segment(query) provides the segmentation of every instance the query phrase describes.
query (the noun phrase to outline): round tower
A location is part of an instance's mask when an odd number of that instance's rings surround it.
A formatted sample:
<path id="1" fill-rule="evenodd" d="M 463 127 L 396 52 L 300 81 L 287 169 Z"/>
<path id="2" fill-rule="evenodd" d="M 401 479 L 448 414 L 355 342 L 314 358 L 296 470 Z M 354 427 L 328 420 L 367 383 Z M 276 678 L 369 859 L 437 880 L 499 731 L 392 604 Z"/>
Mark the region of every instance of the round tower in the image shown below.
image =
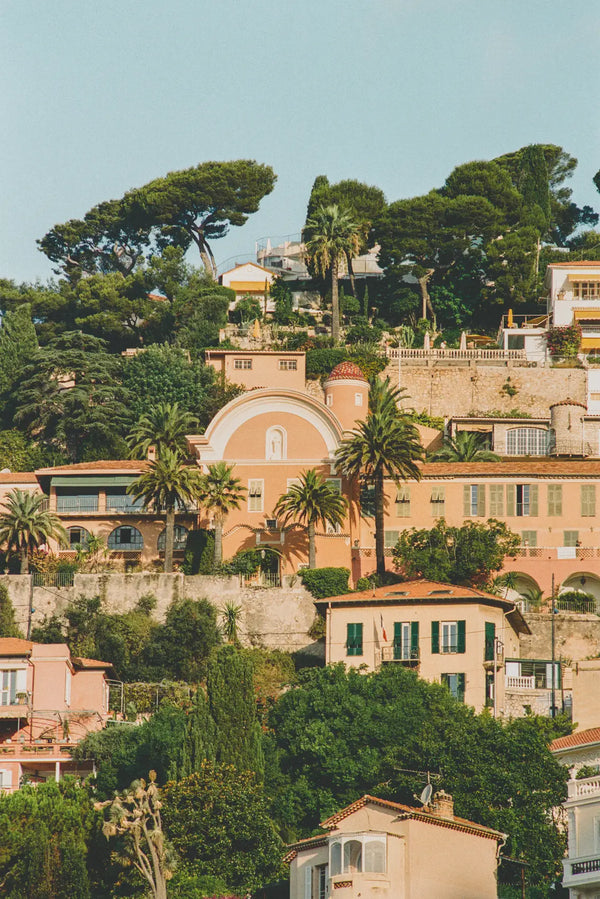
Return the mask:
<path id="1" fill-rule="evenodd" d="M 355 363 L 346 361 L 337 365 L 330 374 L 324 384 L 325 403 L 337 417 L 345 431 L 354 430 L 357 421 L 365 418 L 368 411 L 368 400 L 369 384 L 362 371 Z"/>
<path id="2" fill-rule="evenodd" d="M 587 410 L 585 405 L 575 400 L 568 398 L 550 406 L 550 423 L 551 431 L 550 454 L 560 456 L 583 456 L 589 454 L 585 451 L 584 430 L 584 416 Z"/>

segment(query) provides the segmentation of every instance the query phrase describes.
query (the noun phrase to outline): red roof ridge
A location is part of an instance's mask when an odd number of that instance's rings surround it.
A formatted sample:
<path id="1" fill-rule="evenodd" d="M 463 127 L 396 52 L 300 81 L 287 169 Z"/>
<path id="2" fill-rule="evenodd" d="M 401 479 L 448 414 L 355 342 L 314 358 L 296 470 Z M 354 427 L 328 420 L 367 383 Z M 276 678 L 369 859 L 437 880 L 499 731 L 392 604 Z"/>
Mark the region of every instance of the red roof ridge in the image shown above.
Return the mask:
<path id="1" fill-rule="evenodd" d="M 557 738 L 551 742 L 550 749 L 553 753 L 559 750 L 600 743 L 600 727 L 596 727 L 577 732 L 561 737 Z"/>

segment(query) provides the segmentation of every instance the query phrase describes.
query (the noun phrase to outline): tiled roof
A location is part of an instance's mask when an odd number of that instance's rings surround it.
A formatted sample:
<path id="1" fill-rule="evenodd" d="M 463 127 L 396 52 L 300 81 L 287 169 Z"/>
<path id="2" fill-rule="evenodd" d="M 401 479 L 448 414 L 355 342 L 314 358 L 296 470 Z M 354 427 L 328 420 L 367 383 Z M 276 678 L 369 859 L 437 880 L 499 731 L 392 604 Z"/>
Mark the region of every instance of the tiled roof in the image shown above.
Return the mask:
<path id="1" fill-rule="evenodd" d="M 27 640 L 7 637 L 8 638 L 0 638 L 0 656 L 29 655 L 31 652 L 33 647 L 33 643 Z"/>
<path id="2" fill-rule="evenodd" d="M 565 749 L 580 747 L 593 744 L 600 743 L 600 727 L 596 727 L 578 732 L 555 739 L 550 745 L 550 750 L 554 752 Z"/>
<path id="3" fill-rule="evenodd" d="M 16 484 L 29 483 L 36 484 L 37 480 L 35 472 L 0 472 L 0 484 Z"/>
<path id="4" fill-rule="evenodd" d="M 363 372 L 358 365 L 352 362 L 346 361 L 336 365 L 328 377 L 326 381 L 337 380 L 358 380 L 367 381 Z"/>
<path id="5" fill-rule="evenodd" d="M 110 472 L 141 472 L 146 468 L 148 464 L 147 460 L 131 460 L 102 460 L 77 463 L 41 469 L 36 470 L 36 475 L 49 475 L 63 473 L 92 473 L 96 474 L 103 471 Z"/>
<path id="6" fill-rule="evenodd" d="M 454 816 L 450 818 L 443 818 L 423 808 L 418 809 L 394 802 L 371 796 L 367 794 L 321 823 L 321 827 L 325 829 L 334 829 L 338 823 L 362 808 L 369 803 L 401 813 L 401 817 L 409 818 L 465 832 L 474 833 L 500 841 L 505 840 L 505 835 L 500 832 L 474 822 Z"/>
<path id="7" fill-rule="evenodd" d="M 408 602 L 412 599 L 452 598 L 452 600 L 471 599 L 492 600 L 496 603 L 501 602 L 512 608 L 513 603 L 475 588 L 455 585 L 418 579 L 352 593 L 326 598 L 318 601 L 324 603 L 340 601 L 365 602 L 374 599 L 398 598 Z"/>
<path id="8" fill-rule="evenodd" d="M 551 268 L 555 267 L 576 268 L 581 267 L 600 266 L 600 260 L 595 260 L 593 261 L 577 261 L 553 263 L 549 263 L 548 267 Z"/>
<path id="9" fill-rule="evenodd" d="M 543 477 L 547 476 L 554 477 L 584 476 L 595 477 L 600 477 L 600 460 L 533 460 L 529 458 L 524 458 L 518 461 L 452 463 L 446 462 L 430 462 L 419 465 L 423 478 L 431 478 L 451 476 L 458 477 L 464 476 L 503 477 L 518 476 L 522 475 Z"/>
<path id="10" fill-rule="evenodd" d="M 72 657 L 71 661 L 75 667 L 85 669 L 112 668 L 112 663 L 86 658 L 76 657 Z"/>
<path id="11" fill-rule="evenodd" d="M 580 402 L 567 397 L 566 399 L 557 402 L 550 405 L 549 408 L 551 409 L 558 406 L 578 406 L 587 410 L 587 406 Z"/>

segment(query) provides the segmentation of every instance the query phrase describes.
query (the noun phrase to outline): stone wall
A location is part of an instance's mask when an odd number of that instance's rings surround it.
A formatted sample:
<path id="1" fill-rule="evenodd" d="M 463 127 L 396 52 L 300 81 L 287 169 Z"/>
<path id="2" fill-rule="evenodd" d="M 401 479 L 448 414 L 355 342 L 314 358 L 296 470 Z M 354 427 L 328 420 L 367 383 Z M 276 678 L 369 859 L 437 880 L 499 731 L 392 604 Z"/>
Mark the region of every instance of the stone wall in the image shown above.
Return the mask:
<path id="1" fill-rule="evenodd" d="M 229 601 L 241 606 L 240 635 L 244 644 L 293 651 L 319 651 L 320 645 L 314 645 L 307 634 L 316 615 L 313 598 L 299 581 L 280 588 L 263 588 L 251 586 L 241 586 L 238 576 L 222 578 L 197 575 L 143 573 L 139 574 L 75 574 L 73 587 L 31 587 L 30 576 L 0 576 L 0 580 L 8 589 L 20 627 L 26 632 L 29 613 L 30 595 L 33 609 L 32 622 L 34 626 L 54 613 L 61 614 L 69 603 L 81 595 L 90 598 L 100 595 L 105 610 L 110 613 L 123 612 L 133 609 L 142 595 L 151 594 L 156 597 L 157 605 L 154 616 L 163 621 L 170 602 L 183 598 L 196 599 L 206 598 L 219 610 Z"/>
<path id="2" fill-rule="evenodd" d="M 595 614 L 589 614 L 566 612 L 560 612 L 555 615 L 555 657 L 568 663 L 582 660 L 600 654 L 600 617 Z M 521 658 L 551 660 L 551 616 L 547 613 L 526 613 L 524 616 L 532 632 L 530 636 L 525 635 L 521 637 Z"/>
<path id="3" fill-rule="evenodd" d="M 394 360 L 385 371 L 393 383 L 405 388 L 410 399 L 409 403 L 417 411 L 436 417 L 466 416 L 474 412 L 486 412 L 497 410 L 505 414 L 516 408 L 534 417 L 549 416 L 549 404 L 569 397 L 585 404 L 588 395 L 585 369 L 537 367 L 519 365 L 511 362 L 501 365 L 475 361 L 454 364 L 435 362 L 420 365 L 402 362 L 399 375 L 398 363 Z M 504 385 L 517 391 L 512 396 L 503 389 Z"/>

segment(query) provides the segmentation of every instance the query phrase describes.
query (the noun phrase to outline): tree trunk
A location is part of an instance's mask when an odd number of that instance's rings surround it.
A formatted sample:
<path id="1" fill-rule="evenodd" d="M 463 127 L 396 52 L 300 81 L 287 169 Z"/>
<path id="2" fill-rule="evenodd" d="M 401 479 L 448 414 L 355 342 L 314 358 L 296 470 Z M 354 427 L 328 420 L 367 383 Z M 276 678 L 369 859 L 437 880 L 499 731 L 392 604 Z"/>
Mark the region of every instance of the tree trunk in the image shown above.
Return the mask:
<path id="1" fill-rule="evenodd" d="M 223 521 L 219 515 L 215 519 L 215 535 L 214 558 L 215 565 L 217 566 L 221 565 L 223 558 L 223 548 L 222 544 L 223 530 Z"/>
<path id="2" fill-rule="evenodd" d="M 332 336 L 334 344 L 338 345 L 340 337 L 340 312 L 339 305 L 338 282 L 338 268 L 337 261 L 333 261 L 331 273 L 332 303 Z"/>
<path id="3" fill-rule="evenodd" d="M 316 567 L 316 552 L 315 529 L 315 521 L 309 521 L 308 526 L 309 559 L 308 560 L 309 569 L 312 569 Z"/>
<path id="4" fill-rule="evenodd" d="M 435 269 L 428 269 L 425 275 L 417 280 L 421 291 L 422 301 L 422 317 L 425 321 L 427 318 L 427 311 L 429 310 L 434 328 L 436 327 L 436 315 L 432 305 L 428 289 L 428 284 L 431 278 L 434 273 Z"/>
<path id="5" fill-rule="evenodd" d="M 28 547 L 25 545 L 20 548 L 20 573 L 23 575 L 29 573 L 29 566 Z"/>
<path id="6" fill-rule="evenodd" d="M 165 544 L 164 571 L 166 573 L 171 573 L 173 569 L 173 557 L 174 535 L 175 511 L 174 507 L 167 510 L 166 515 Z"/>
<path id="7" fill-rule="evenodd" d="M 357 298 L 356 285 L 355 277 L 353 269 L 352 256 L 347 252 L 346 256 L 348 272 L 352 296 L 356 299 Z"/>
<path id="8" fill-rule="evenodd" d="M 378 472 L 375 477 L 375 531 L 376 553 L 376 570 L 378 576 L 384 576 L 386 571 L 385 560 L 384 504 L 385 500 L 384 489 L 384 479 L 383 472 Z"/>

